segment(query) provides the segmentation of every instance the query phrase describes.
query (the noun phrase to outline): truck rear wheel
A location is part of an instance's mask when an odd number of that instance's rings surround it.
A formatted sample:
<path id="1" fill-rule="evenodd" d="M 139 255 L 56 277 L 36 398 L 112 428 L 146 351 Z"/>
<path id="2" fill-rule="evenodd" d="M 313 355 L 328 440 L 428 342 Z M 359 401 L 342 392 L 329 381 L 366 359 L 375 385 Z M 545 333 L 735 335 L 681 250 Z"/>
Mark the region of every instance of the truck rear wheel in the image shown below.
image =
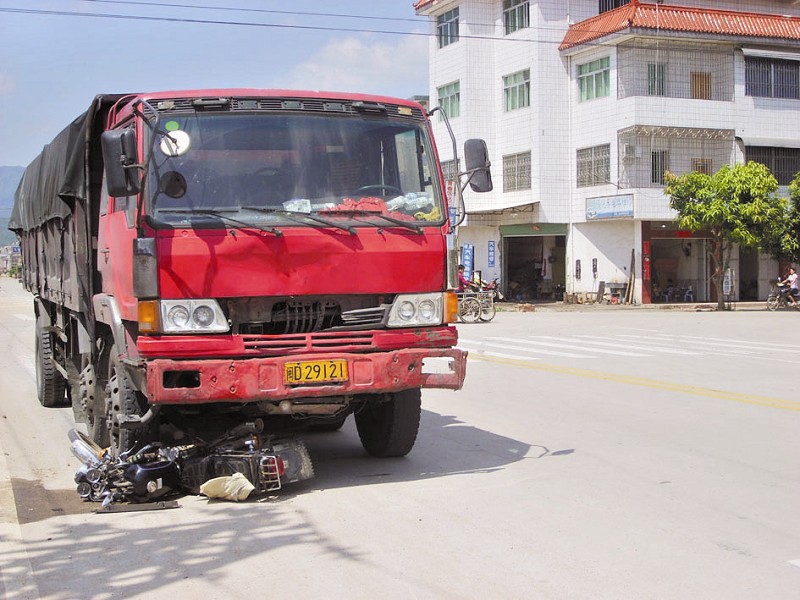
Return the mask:
<path id="1" fill-rule="evenodd" d="M 156 436 L 156 425 L 153 421 L 148 425 L 130 429 L 120 427 L 119 416 L 143 416 L 147 410 L 146 398 L 135 389 L 122 362 L 119 357 L 116 346 L 113 346 L 109 360 L 109 373 L 105 396 L 105 409 L 106 423 L 112 456 L 118 456 L 132 449 L 154 441 Z"/>
<path id="2" fill-rule="evenodd" d="M 66 380 L 60 372 L 54 367 L 55 353 L 55 343 L 54 336 L 51 332 L 44 329 L 40 320 L 37 320 L 36 333 L 35 361 L 38 399 L 43 407 L 58 407 L 67 405 L 66 390 Z"/>
<path id="3" fill-rule="evenodd" d="M 88 434 L 92 441 L 103 448 L 107 448 L 110 443 L 105 412 L 104 387 L 97 380 L 94 365 L 88 365 L 80 372 L 79 387 L 79 395 L 81 407 L 87 426 Z"/>
<path id="4" fill-rule="evenodd" d="M 381 457 L 402 457 L 410 452 L 416 440 L 421 414 L 421 393 L 419 387 L 386 395 L 388 399 L 376 402 L 369 402 L 354 413 L 357 430 L 364 449 L 372 456 Z"/>

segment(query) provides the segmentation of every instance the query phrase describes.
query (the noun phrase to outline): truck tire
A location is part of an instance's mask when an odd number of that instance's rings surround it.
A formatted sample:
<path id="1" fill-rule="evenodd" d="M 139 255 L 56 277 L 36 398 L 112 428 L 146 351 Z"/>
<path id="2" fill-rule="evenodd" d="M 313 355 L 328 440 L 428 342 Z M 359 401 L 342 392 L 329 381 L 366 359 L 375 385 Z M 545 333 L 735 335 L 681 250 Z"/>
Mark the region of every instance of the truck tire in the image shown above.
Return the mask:
<path id="1" fill-rule="evenodd" d="M 135 389 L 122 362 L 114 345 L 111 350 L 109 361 L 109 369 L 105 395 L 105 413 L 108 436 L 112 455 L 116 457 L 135 448 L 139 448 L 148 443 L 155 441 L 157 429 L 156 420 L 147 425 L 132 429 L 122 428 L 119 424 L 118 417 L 122 415 L 128 416 L 132 415 L 143 416 L 147 410 L 146 398 Z"/>
<path id="2" fill-rule="evenodd" d="M 79 383 L 79 397 L 88 432 L 88 436 L 94 443 L 103 448 L 107 448 L 110 443 L 105 411 L 104 387 L 97 382 L 96 373 L 94 365 L 88 365 L 81 371 Z"/>
<path id="3" fill-rule="evenodd" d="M 36 334 L 35 359 L 38 400 L 43 407 L 59 407 L 67 405 L 66 390 L 66 380 L 60 372 L 53 366 L 55 344 L 54 337 L 51 332 L 45 330 L 37 319 Z"/>
<path id="4" fill-rule="evenodd" d="M 421 413 L 421 393 L 419 387 L 390 394 L 388 400 L 377 402 L 370 402 L 354 413 L 357 430 L 364 449 L 371 455 L 377 457 L 401 457 L 407 455 L 412 449 L 417 437 Z"/>

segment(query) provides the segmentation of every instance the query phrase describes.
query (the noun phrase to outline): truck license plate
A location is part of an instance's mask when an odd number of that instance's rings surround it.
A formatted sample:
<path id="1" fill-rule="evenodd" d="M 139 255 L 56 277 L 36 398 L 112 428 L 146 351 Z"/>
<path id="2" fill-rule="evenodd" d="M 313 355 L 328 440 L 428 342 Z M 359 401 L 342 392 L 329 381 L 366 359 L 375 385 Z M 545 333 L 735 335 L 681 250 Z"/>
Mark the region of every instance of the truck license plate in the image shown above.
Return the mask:
<path id="1" fill-rule="evenodd" d="M 348 381 L 348 376 L 347 361 L 344 359 L 333 359 L 329 360 L 291 362 L 285 363 L 284 370 L 284 380 L 287 385 L 291 385 L 309 383 L 320 383 Z"/>

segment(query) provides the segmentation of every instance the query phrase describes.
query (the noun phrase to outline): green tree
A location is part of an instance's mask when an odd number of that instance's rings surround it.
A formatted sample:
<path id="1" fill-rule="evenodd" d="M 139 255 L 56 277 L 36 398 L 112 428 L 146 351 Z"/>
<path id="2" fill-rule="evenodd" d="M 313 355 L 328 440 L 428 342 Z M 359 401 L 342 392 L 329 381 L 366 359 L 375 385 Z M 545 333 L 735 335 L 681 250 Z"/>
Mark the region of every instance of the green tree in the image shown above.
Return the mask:
<path id="1" fill-rule="evenodd" d="M 777 260 L 795 263 L 800 262 L 800 172 L 789 185 L 789 198 L 786 212 L 781 222 L 775 224 L 765 236 L 761 245 L 762 251 L 767 252 Z"/>
<path id="2" fill-rule="evenodd" d="M 707 249 L 712 267 L 711 281 L 716 290 L 719 310 L 724 308 L 723 284 L 724 276 L 729 267 L 733 244 L 752 247 L 760 246 L 774 235 L 775 226 L 784 223 L 786 208 L 786 200 L 776 195 L 778 183 L 767 167 L 759 163 L 749 162 L 732 166 L 726 165 L 712 175 L 695 172 L 680 175 L 666 174 L 665 194 L 670 198 L 670 206 L 679 213 L 676 221 L 679 228 L 694 232 L 705 231 L 711 237 Z"/>

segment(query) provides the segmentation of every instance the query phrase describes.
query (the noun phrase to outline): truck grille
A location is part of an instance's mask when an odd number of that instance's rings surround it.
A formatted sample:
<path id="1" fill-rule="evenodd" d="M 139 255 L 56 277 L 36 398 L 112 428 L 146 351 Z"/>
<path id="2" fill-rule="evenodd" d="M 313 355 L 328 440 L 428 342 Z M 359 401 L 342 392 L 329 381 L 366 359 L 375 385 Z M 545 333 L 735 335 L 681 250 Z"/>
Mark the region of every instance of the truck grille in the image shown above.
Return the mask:
<path id="1" fill-rule="evenodd" d="M 376 306 L 343 310 L 339 304 L 332 300 L 309 301 L 305 302 L 284 300 L 274 302 L 257 310 L 245 311 L 234 330 L 242 335 L 283 335 L 313 333 L 324 331 L 336 331 L 381 328 L 385 324 L 390 304 L 381 304 Z M 237 315 L 242 311 L 236 310 Z"/>

